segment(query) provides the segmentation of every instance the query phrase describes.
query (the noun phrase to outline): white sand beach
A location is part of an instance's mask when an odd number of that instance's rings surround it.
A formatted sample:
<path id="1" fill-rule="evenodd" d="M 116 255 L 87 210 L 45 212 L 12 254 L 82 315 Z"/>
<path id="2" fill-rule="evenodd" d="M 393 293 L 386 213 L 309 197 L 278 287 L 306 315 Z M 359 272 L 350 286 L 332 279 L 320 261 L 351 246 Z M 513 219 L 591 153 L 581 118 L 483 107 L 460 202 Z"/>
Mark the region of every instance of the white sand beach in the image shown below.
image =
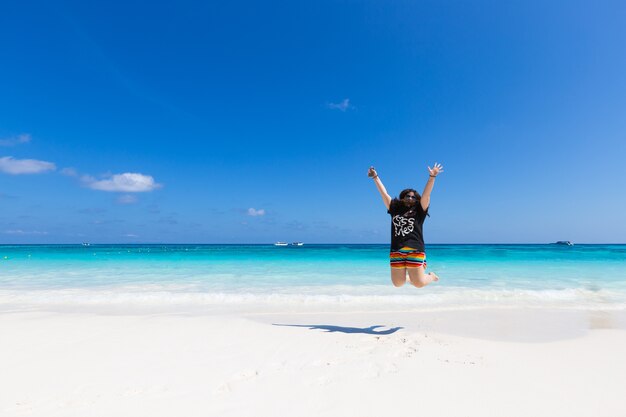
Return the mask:
<path id="1" fill-rule="evenodd" d="M 391 312 L 257 311 L 223 311 L 211 314 L 94 312 L 5 312 L 0 315 L 1 342 L 0 347 L 0 415 L 5 416 L 269 416 L 371 416 L 396 415 L 463 416 L 522 416 L 613 417 L 626 416 L 626 403 L 623 398 L 626 375 L 626 320 L 623 312 L 528 309 L 489 309 L 437 312 Z"/>

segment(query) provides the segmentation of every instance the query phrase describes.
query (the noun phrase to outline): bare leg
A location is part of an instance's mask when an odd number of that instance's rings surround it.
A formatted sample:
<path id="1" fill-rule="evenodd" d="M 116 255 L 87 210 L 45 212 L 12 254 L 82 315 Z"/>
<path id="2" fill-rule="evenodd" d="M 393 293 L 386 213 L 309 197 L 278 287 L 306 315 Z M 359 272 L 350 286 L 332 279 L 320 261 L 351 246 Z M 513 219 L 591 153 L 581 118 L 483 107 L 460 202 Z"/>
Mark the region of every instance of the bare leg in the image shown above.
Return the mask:
<path id="1" fill-rule="evenodd" d="M 408 273 L 411 284 L 418 288 L 421 288 L 429 284 L 434 281 L 438 281 L 439 277 L 435 274 L 431 272 L 426 275 L 423 265 L 419 267 L 415 267 L 407 268 Z"/>
<path id="2" fill-rule="evenodd" d="M 405 268 L 391 268 L 391 276 L 392 282 L 395 287 L 400 287 L 406 283 L 407 275 L 407 269 Z"/>

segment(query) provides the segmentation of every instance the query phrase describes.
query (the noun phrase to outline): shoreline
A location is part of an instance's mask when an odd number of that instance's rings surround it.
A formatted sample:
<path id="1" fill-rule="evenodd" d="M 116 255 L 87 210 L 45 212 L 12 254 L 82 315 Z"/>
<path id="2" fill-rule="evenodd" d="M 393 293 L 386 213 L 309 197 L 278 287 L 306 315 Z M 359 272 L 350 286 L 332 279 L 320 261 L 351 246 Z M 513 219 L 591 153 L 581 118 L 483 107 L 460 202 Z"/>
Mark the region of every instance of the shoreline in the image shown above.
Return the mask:
<path id="1" fill-rule="evenodd" d="M 0 289 L 0 314 L 5 311 L 96 312 L 119 311 L 159 313 L 172 313 L 185 312 L 201 314 L 228 312 L 238 313 L 267 311 L 272 312 L 313 312 L 324 311 L 347 312 L 355 311 L 368 312 L 440 312 L 461 310 L 468 311 L 485 309 L 576 310 L 626 312 L 626 289 L 619 287 L 594 288 L 588 285 L 580 288 L 542 289 L 469 287 L 432 285 L 426 290 L 417 290 L 406 284 L 407 288 L 396 289 L 389 285 L 344 285 L 308 286 L 304 285 L 280 288 L 231 288 L 227 290 L 207 290 L 197 283 L 166 283 L 149 284 L 95 285 L 91 287 L 59 288 L 12 288 Z"/>

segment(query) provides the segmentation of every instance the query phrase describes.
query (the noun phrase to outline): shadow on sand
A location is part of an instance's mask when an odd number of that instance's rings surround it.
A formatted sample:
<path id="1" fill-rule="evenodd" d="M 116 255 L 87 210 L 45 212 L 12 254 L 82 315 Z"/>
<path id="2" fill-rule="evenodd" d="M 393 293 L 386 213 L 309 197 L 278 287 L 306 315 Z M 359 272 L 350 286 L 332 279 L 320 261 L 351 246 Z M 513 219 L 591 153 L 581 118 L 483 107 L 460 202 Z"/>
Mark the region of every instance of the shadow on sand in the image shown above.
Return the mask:
<path id="1" fill-rule="evenodd" d="M 275 323 L 272 325 L 277 326 L 304 327 L 314 330 L 316 329 L 325 330 L 328 332 L 356 333 L 370 334 L 375 335 L 388 335 L 394 333 L 399 330 L 404 328 L 402 327 L 396 327 L 385 330 L 376 331 L 375 329 L 386 326 L 378 325 L 372 326 L 365 328 L 349 327 L 345 327 L 329 325 L 307 325 L 285 324 L 277 324 Z"/>

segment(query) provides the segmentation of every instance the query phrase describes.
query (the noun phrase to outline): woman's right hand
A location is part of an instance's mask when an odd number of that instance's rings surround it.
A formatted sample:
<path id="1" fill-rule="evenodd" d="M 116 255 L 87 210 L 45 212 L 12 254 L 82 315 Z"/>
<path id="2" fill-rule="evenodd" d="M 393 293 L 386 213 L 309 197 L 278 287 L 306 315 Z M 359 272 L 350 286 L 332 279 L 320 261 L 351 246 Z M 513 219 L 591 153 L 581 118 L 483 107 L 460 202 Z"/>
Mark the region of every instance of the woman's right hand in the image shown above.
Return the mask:
<path id="1" fill-rule="evenodd" d="M 369 170 L 368 171 L 368 177 L 372 178 L 376 178 L 378 175 L 376 171 L 373 166 L 370 166 Z"/>

